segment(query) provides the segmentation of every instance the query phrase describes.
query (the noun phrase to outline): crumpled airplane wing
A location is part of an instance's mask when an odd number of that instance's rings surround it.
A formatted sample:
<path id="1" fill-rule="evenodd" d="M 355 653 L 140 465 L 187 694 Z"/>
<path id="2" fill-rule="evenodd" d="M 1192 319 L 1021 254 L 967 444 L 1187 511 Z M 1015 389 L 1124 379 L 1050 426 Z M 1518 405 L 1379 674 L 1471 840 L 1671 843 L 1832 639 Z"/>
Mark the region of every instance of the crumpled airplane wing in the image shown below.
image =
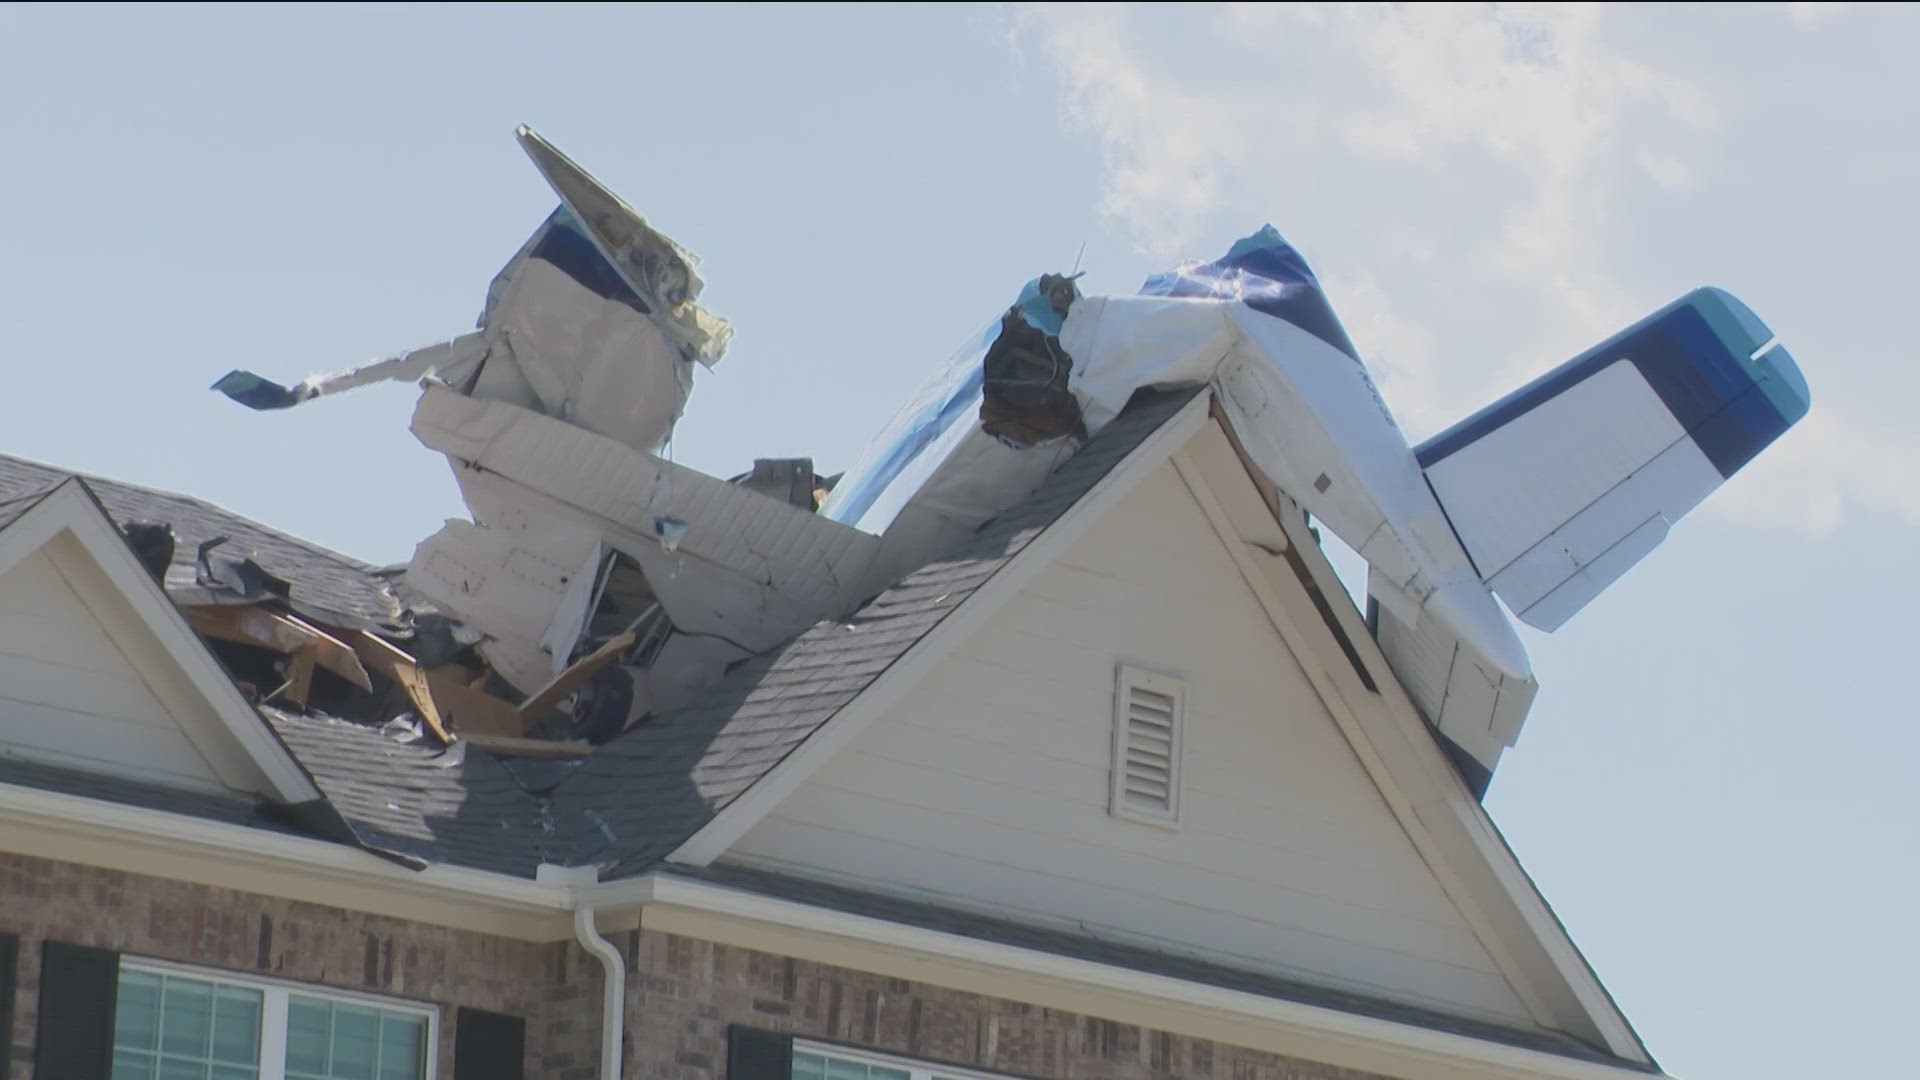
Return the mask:
<path id="1" fill-rule="evenodd" d="M 646 224 L 644 218 L 531 130 L 522 126 L 515 134 L 562 201 L 492 281 L 476 331 L 447 341 L 395 354 L 348 371 L 315 375 L 289 387 L 244 369 L 227 373 L 212 388 L 255 410 L 278 410 L 375 382 L 435 377 L 483 399 L 512 401 L 642 448 L 662 444 L 691 392 L 690 361 L 711 366 L 721 358 L 732 335 L 727 323 L 694 303 L 701 288 L 694 256 Z"/>
<path id="2" fill-rule="evenodd" d="M 722 357 L 733 334 L 729 324 L 693 303 L 705 285 L 696 270 L 699 259 L 666 236 L 651 228 L 639 213 L 524 124 L 516 130 L 516 137 L 570 213 L 573 222 L 642 302 L 643 310 L 656 318 L 685 355 L 711 367 Z"/>

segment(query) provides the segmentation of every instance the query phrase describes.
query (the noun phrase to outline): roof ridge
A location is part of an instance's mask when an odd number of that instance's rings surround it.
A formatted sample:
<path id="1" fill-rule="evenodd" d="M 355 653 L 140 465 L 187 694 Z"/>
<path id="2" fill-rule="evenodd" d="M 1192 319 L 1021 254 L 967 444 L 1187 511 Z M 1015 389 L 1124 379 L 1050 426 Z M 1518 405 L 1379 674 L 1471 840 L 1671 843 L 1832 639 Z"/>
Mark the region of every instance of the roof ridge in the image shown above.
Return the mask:
<path id="1" fill-rule="evenodd" d="M 0 461 L 8 461 L 58 473 L 65 477 L 77 478 L 89 483 L 134 490 L 148 494 L 183 500 L 219 514 L 244 521 L 262 530 L 273 534 L 318 556 L 330 559 L 359 572 L 373 574 L 385 568 L 318 544 L 300 535 L 275 526 L 194 495 L 77 470 L 14 454 L 0 453 Z"/>
<path id="2" fill-rule="evenodd" d="M 903 576 L 846 617 L 819 621 L 791 640 L 742 660 L 692 702 L 651 718 L 601 746 L 551 791 L 554 815 L 562 821 L 553 852 L 561 862 L 609 864 L 612 877 L 631 877 L 678 847 L 852 701 L 1039 535 L 1082 499 L 1208 386 L 1199 382 L 1136 390 L 1127 407 L 1025 497 L 981 525 L 956 548 Z"/>

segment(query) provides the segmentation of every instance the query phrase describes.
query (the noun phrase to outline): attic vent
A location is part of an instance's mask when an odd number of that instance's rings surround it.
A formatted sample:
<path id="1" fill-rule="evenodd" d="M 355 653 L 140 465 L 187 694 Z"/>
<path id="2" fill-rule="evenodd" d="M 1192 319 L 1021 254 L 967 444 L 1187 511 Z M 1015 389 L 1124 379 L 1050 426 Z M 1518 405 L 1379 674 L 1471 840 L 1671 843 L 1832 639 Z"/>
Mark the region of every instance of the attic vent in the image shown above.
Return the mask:
<path id="1" fill-rule="evenodd" d="M 1178 823 L 1184 717 L 1184 686 L 1180 680 L 1122 664 L 1117 675 L 1115 730 L 1109 811 L 1115 816 L 1161 825 Z"/>

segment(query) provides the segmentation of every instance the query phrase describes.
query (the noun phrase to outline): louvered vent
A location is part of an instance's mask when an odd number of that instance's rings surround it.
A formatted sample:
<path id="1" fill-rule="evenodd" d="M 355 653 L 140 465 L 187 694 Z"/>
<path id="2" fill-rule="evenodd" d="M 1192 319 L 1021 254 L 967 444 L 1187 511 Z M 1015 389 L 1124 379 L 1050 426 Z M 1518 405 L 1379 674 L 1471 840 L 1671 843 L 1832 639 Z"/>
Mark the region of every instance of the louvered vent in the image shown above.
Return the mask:
<path id="1" fill-rule="evenodd" d="M 1124 665 L 1118 671 L 1110 811 L 1117 816 L 1164 824 L 1178 821 L 1184 710 L 1184 690 L 1179 680 Z"/>

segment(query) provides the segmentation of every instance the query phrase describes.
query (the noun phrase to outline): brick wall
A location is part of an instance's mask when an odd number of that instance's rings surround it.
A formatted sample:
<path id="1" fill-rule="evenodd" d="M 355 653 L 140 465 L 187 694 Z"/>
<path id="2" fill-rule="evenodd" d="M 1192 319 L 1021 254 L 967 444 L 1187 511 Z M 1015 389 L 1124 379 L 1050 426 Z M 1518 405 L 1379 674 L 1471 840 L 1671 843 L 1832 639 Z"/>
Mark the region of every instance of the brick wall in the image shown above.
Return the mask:
<path id="1" fill-rule="evenodd" d="M 722 1080 L 727 1028 L 734 1022 L 941 1063 L 1051 1080 L 1379 1080 L 1375 1075 L 1233 1047 L 1109 1021 L 644 930 L 630 946 L 638 961 L 630 988 L 627 1077 L 636 1080 Z"/>
<path id="2" fill-rule="evenodd" d="M 589 1003 L 581 1033 L 549 1009 L 567 980 L 580 982 L 579 950 L 570 943 L 537 944 L 252 894 L 21 856 L 0 854 L 0 932 L 20 935 L 11 1076 L 0 1080 L 28 1080 L 31 1073 L 42 940 L 47 938 L 114 949 L 134 955 L 330 987 L 383 994 L 442 1006 L 439 1046 L 440 1076 L 452 1077 L 453 1007 L 464 1005 L 528 1018 L 529 1078 L 555 1075 L 530 1067 L 536 1054 L 565 1068 L 582 1064 L 589 1078 L 597 1051 L 598 970 L 587 971 Z"/>
<path id="3" fill-rule="evenodd" d="M 117 949 L 124 953 L 335 988 L 374 992 L 442 1006 L 439 1077 L 453 1076 L 453 1007 L 465 1005 L 528 1018 L 528 1080 L 596 1080 L 601 976 L 598 963 L 572 942 L 530 943 L 252 894 L 33 858 L 0 854 L 0 932 L 21 936 L 11 1076 L 0 1080 L 30 1080 L 41 942 L 47 938 Z M 614 936 L 630 966 L 626 1080 L 724 1080 L 728 1026 L 737 1023 L 937 1062 L 1050 1080 L 1381 1080 L 1366 1074 L 1107 1021 L 645 930 Z"/>

